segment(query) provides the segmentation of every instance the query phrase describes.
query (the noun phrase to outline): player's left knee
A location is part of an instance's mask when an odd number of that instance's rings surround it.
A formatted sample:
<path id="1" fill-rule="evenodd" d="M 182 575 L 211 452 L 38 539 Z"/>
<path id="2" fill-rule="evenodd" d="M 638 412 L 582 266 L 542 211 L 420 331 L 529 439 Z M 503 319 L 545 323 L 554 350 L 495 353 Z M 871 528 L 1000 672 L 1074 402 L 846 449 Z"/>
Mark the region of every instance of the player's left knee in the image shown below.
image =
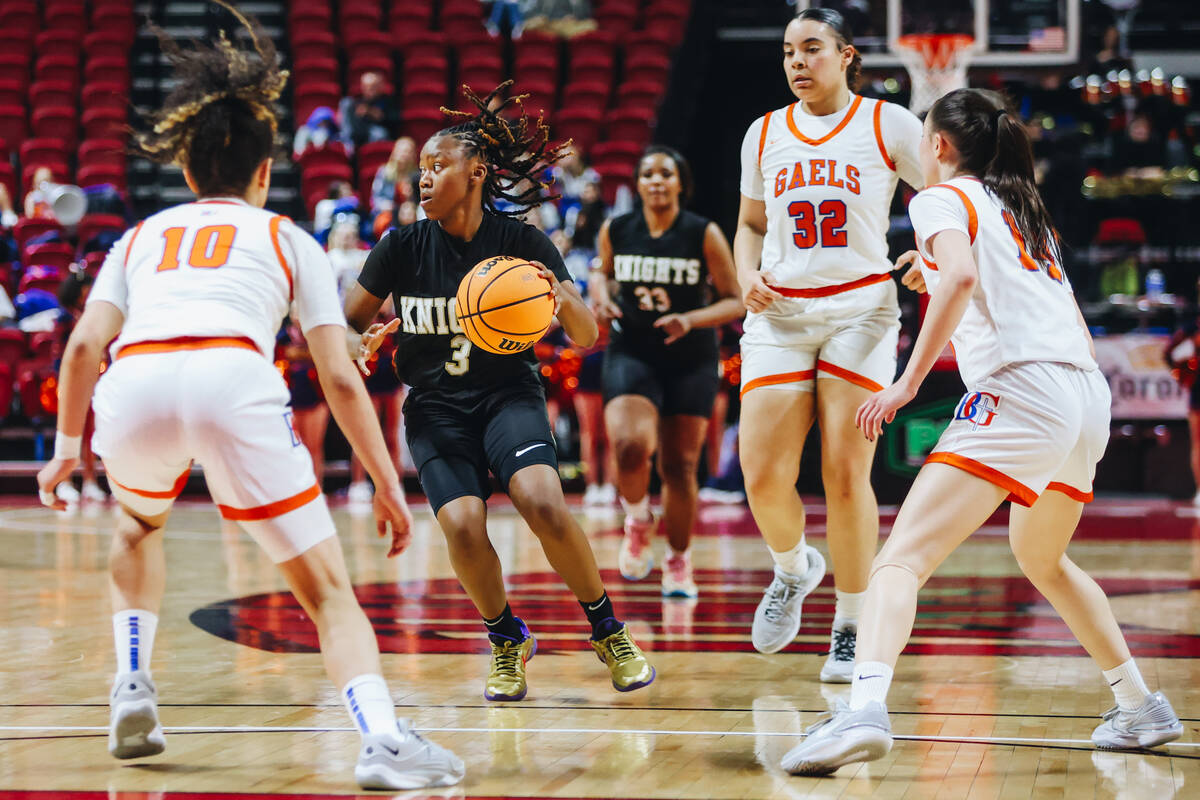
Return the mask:
<path id="1" fill-rule="evenodd" d="M 684 486 L 697 481 L 698 459 L 684 459 L 665 459 L 660 462 L 659 469 L 660 475 L 664 483 L 679 486 Z"/>
<path id="2" fill-rule="evenodd" d="M 561 498 L 532 499 L 525 502 L 520 509 L 522 516 L 536 535 L 540 538 L 561 538 L 565 535 L 570 519 L 570 514 Z"/>

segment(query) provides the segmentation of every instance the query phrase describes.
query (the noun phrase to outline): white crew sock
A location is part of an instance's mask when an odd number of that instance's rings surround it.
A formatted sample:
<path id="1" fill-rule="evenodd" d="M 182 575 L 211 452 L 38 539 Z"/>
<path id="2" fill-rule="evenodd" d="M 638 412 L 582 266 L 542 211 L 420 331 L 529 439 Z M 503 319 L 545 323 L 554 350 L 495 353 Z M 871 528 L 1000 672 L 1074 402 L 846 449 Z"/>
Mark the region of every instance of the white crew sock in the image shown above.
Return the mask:
<path id="1" fill-rule="evenodd" d="M 850 593 L 835 589 L 836 601 L 833 629 L 838 629 L 850 624 L 857 625 L 864 601 L 866 596 L 866 592 Z"/>
<path id="2" fill-rule="evenodd" d="M 116 613 L 112 616 L 118 675 L 139 670 L 149 673 L 152 652 L 158 619 L 154 613 L 141 609 L 129 609 Z"/>
<path id="3" fill-rule="evenodd" d="M 806 553 L 806 541 L 802 536 L 800 541 L 794 548 L 782 552 L 778 552 L 768 548 L 775 563 L 780 569 L 791 575 L 799 577 L 805 575 L 808 569 L 808 561 Z"/>
<path id="4" fill-rule="evenodd" d="M 1104 678 L 1109 684 L 1117 704 L 1122 711 L 1133 711 L 1139 708 L 1150 693 L 1133 658 L 1110 670 L 1103 671 Z"/>
<path id="5" fill-rule="evenodd" d="M 649 506 L 649 494 L 647 493 L 641 500 L 633 503 L 628 502 L 623 496 L 619 499 L 626 516 L 638 521 L 646 521 L 651 519 L 651 514 Z"/>
<path id="6" fill-rule="evenodd" d="M 352 720 L 361 735 L 396 732 L 397 728 L 394 704 L 383 677 L 376 674 L 363 674 L 350 680 L 342 690 L 342 696 Z"/>
<path id="7" fill-rule="evenodd" d="M 870 702 L 878 702 L 886 706 L 886 698 L 893 675 L 893 669 L 882 662 L 862 662 L 855 664 L 853 674 L 851 690 L 850 709 L 856 711 L 862 709 Z"/>

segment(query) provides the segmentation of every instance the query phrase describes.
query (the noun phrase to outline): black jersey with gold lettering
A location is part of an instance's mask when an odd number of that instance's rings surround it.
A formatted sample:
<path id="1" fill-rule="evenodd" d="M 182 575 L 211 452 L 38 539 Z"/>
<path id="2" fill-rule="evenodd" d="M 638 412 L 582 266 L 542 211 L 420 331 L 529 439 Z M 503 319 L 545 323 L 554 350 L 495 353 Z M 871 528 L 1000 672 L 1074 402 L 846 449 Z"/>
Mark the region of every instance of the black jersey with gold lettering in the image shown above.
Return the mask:
<path id="1" fill-rule="evenodd" d="M 621 318 L 613 323 L 610 344 L 611 348 L 653 359 L 665 357 L 675 361 L 693 362 L 717 358 L 716 334 L 713 328 L 695 329 L 670 346 L 664 344 L 665 334 L 653 325 L 655 321 L 666 314 L 687 312 L 710 304 L 712 293 L 703 251 L 704 235 L 710 220 L 688 211 L 681 211 L 669 229 L 657 237 L 651 236 L 642 210 L 612 218 L 608 227 L 614 262 L 614 278 L 619 284 L 616 301 L 622 312 Z"/>
<path id="2" fill-rule="evenodd" d="M 537 365 L 532 348 L 515 355 L 497 355 L 473 347 L 455 317 L 455 296 L 461 280 L 474 265 L 492 256 L 505 255 L 543 262 L 562 282 L 571 279 L 558 251 L 545 234 L 530 225 L 485 211 L 480 227 L 469 242 L 452 237 L 436 221 L 424 220 L 389 232 L 372 250 L 357 281 L 375 297 L 392 296 L 401 325 L 396 334 L 395 372 L 403 382 L 417 389 L 438 389 L 452 392 L 478 389 L 517 382 L 538 386 Z"/>

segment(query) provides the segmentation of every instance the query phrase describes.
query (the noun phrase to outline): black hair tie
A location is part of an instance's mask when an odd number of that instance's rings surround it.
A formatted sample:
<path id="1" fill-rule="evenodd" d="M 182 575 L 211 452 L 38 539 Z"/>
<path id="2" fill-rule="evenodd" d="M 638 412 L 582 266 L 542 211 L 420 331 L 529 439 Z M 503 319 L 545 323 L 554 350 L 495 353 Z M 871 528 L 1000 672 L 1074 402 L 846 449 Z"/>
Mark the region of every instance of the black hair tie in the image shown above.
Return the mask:
<path id="1" fill-rule="evenodd" d="M 1007 115 L 1007 110 L 1004 108 L 999 108 L 994 111 L 992 115 L 992 119 L 994 123 L 998 125 L 1001 117 Z"/>

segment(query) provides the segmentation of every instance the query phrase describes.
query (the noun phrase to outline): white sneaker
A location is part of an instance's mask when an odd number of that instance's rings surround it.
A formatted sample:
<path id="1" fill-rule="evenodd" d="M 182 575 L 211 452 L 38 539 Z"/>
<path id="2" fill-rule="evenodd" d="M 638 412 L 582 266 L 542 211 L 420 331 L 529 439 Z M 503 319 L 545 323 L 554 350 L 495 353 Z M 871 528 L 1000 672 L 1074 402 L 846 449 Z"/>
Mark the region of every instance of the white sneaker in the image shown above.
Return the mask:
<path id="1" fill-rule="evenodd" d="M 668 553 L 663 565 L 662 580 L 662 593 L 663 597 L 682 598 L 697 598 L 698 590 L 694 580 L 690 554 L 690 549 L 678 554 L 668 548 Z"/>
<path id="2" fill-rule="evenodd" d="M 1096 747 L 1103 749 L 1138 749 L 1155 747 L 1180 738 L 1184 728 L 1169 702 L 1161 692 L 1154 692 L 1146 697 L 1141 706 L 1136 710 L 1127 712 L 1115 707 L 1103 715 L 1104 722 L 1093 731 L 1092 740 Z"/>
<path id="3" fill-rule="evenodd" d="M 107 502 L 109 496 L 104 490 L 100 488 L 97 482 L 93 480 L 83 482 L 81 493 L 82 499 L 90 502 L 101 503 Z"/>
<path id="4" fill-rule="evenodd" d="M 887 708 L 879 702 L 871 702 L 858 711 L 852 711 L 844 701 L 838 701 L 830 715 L 808 729 L 804 741 L 788 752 L 781 761 L 781 768 L 792 774 L 820 776 L 830 774 L 843 765 L 879 759 L 890 752 L 893 742 Z"/>
<path id="5" fill-rule="evenodd" d="M 772 583 L 768 586 L 755 612 L 752 628 L 752 643 L 757 651 L 768 654 L 778 652 L 793 640 L 799 631 L 801 620 L 801 608 L 804 598 L 820 583 L 825 573 L 825 562 L 823 556 L 813 547 L 805 546 L 808 568 L 804 576 L 791 575 L 776 566 Z"/>
<path id="6" fill-rule="evenodd" d="M 649 574 L 653 566 L 652 543 L 657 521 L 653 516 L 648 520 L 635 520 L 631 515 L 626 515 L 624 526 L 624 535 L 618 557 L 618 566 L 623 577 L 632 581 L 642 580 Z"/>
<path id="7" fill-rule="evenodd" d="M 69 506 L 74 506 L 78 504 L 80 500 L 80 493 L 70 481 L 62 481 L 55 489 L 55 496 L 64 502 Z"/>
<path id="8" fill-rule="evenodd" d="M 110 730 L 108 747 L 110 754 L 119 759 L 137 758 L 159 754 L 165 749 L 165 739 L 157 716 L 156 689 L 148 674 L 140 670 L 121 674 L 116 677 L 110 699 Z"/>
<path id="9" fill-rule="evenodd" d="M 857 627 L 855 623 L 847 623 L 839 627 L 833 628 L 831 632 L 831 643 L 828 657 L 820 672 L 820 680 L 825 683 L 852 683 L 855 656 Z"/>
<path id="10" fill-rule="evenodd" d="M 360 787 L 367 789 L 403 790 L 450 786 L 459 782 L 465 774 L 464 762 L 452 752 L 414 733 L 406 720 L 397 720 L 397 733 L 364 735 L 354 775 Z"/>
<path id="11" fill-rule="evenodd" d="M 370 484 L 365 481 L 359 481 L 350 484 L 347 491 L 347 503 L 357 505 L 370 505 L 373 501 L 373 490 Z"/>

